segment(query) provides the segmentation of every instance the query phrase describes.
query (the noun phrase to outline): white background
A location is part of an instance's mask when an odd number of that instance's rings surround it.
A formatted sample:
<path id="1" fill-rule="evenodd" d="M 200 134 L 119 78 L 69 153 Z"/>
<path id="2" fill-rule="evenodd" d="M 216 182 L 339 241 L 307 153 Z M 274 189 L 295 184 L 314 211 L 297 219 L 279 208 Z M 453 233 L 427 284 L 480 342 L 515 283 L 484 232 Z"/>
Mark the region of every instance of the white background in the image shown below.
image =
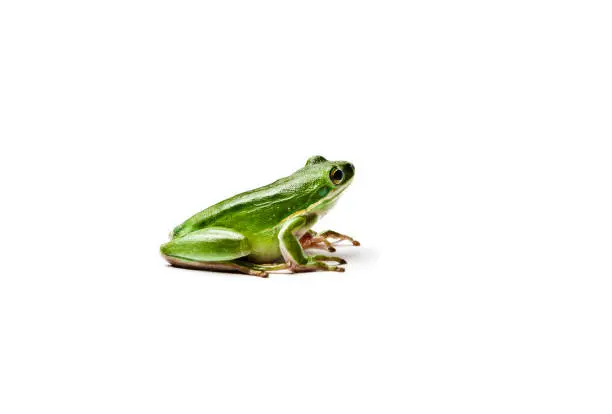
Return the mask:
<path id="1" fill-rule="evenodd" d="M 611 189 L 612 33 L 610 5 L 603 1 L 422 2 L 362 1 L 192 1 L 7 1 L 0 5 L 0 168 L 2 189 L 0 255 L 0 413 L 560 413 L 608 413 L 612 410 Z M 346 273 L 317 273 L 260 278 L 169 268 L 157 253 L 173 226 L 216 201 L 292 173 L 314 153 L 356 164 L 355 182 L 317 229 L 332 228 L 359 238 L 363 247 L 339 249 L 348 262 Z"/>

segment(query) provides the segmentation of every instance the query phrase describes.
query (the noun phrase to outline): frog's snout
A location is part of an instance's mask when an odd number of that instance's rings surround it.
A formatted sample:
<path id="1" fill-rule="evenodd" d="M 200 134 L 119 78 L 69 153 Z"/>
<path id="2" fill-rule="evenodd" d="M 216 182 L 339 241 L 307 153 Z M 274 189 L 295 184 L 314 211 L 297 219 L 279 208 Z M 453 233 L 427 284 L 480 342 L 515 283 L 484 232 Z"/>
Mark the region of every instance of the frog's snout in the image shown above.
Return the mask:
<path id="1" fill-rule="evenodd" d="M 352 179 L 355 173 L 355 168 L 353 164 L 348 162 L 341 167 L 347 182 L 351 179 Z"/>

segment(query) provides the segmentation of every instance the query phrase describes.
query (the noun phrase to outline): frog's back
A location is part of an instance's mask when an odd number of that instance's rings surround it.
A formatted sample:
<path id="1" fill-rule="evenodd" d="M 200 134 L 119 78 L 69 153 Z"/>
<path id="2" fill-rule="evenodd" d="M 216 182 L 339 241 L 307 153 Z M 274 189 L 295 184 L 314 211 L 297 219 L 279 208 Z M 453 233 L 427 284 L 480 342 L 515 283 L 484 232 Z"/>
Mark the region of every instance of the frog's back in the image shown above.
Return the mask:
<path id="1" fill-rule="evenodd" d="M 276 181 L 266 186 L 242 193 L 220 202 L 196 214 L 174 229 L 172 236 L 174 238 L 208 227 L 222 227 L 235 230 L 247 235 L 253 235 L 269 232 L 275 228 L 287 217 L 315 202 L 321 196 L 317 193 L 317 188 L 311 177 L 306 174 L 297 176 L 293 175 Z"/>

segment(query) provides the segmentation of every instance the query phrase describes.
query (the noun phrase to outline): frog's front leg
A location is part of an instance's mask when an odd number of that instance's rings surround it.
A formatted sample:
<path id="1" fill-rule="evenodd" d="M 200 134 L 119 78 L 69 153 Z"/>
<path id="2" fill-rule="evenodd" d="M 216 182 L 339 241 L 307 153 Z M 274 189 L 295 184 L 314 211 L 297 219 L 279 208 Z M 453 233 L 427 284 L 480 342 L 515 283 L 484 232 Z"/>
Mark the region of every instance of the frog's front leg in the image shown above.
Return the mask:
<path id="1" fill-rule="evenodd" d="M 330 230 L 325 231 L 317 234 L 316 232 L 309 230 L 299 239 L 303 249 L 312 248 L 321 248 L 333 253 L 337 250 L 332 245 L 345 240 L 350 241 L 355 246 L 360 246 L 360 243 L 356 240 L 346 235 Z M 332 242 L 328 239 L 333 239 L 336 241 Z"/>
<path id="2" fill-rule="evenodd" d="M 338 266 L 325 263 L 327 261 L 334 261 L 340 264 L 346 264 L 345 260 L 339 257 L 318 255 L 310 256 L 306 256 L 300 242 L 296 236 L 300 231 L 313 225 L 316 220 L 316 215 L 304 215 L 297 216 L 287 221 L 282 227 L 278 235 L 281 252 L 285 261 L 289 265 L 289 269 L 295 272 L 325 270 L 343 272 L 344 268 Z"/>

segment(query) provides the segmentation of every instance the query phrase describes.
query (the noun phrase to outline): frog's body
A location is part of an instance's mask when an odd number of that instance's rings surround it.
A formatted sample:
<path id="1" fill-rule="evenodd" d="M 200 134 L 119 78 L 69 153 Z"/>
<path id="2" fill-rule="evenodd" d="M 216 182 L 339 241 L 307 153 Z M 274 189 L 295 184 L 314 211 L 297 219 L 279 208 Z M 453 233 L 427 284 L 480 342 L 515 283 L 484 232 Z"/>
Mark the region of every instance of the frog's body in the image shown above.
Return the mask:
<path id="1" fill-rule="evenodd" d="M 278 180 L 266 186 L 239 194 L 214 205 L 196 214 L 174 229 L 171 241 L 161 247 L 162 254 L 173 265 L 192 268 L 234 270 L 265 277 L 267 270 L 344 270 L 339 267 L 325 264 L 324 260 L 345 262 L 339 258 L 320 256 L 305 257 L 302 248 L 323 245 L 333 252 L 327 238 L 347 239 L 358 245 L 352 239 L 334 232 L 318 235 L 308 229 L 334 205 L 340 195 L 349 185 L 354 174 L 354 167 L 350 163 L 341 161 L 330 162 L 319 156 L 309 158 L 307 165 L 290 176 Z"/>

